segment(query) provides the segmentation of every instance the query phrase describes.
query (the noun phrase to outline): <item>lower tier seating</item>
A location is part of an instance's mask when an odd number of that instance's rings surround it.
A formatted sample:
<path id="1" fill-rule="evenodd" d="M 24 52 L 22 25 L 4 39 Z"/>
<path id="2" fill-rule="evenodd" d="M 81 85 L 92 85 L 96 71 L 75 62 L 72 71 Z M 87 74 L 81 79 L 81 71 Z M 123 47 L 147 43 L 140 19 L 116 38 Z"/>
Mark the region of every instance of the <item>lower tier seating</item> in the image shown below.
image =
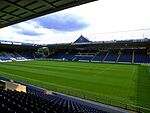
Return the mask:
<path id="1" fill-rule="evenodd" d="M 57 95 L 47 95 L 40 92 L 35 92 L 37 91 L 32 92 L 28 91 L 27 93 L 15 91 L 7 90 L 0 89 L 0 113 L 107 113 L 107 112 L 93 108 L 89 106 L 79 103 L 75 102 L 65 98 L 63 98 Z"/>

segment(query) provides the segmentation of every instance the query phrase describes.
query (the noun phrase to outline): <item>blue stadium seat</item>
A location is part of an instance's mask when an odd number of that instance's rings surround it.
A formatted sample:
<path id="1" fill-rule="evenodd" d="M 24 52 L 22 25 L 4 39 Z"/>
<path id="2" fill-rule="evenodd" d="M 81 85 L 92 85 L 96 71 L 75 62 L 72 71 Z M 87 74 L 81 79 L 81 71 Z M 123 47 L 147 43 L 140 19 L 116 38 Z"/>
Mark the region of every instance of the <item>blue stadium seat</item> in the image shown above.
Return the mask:
<path id="1" fill-rule="evenodd" d="M 122 53 L 118 62 L 126 62 L 131 63 L 132 61 L 132 51 L 134 50 L 122 50 L 121 53 Z"/>

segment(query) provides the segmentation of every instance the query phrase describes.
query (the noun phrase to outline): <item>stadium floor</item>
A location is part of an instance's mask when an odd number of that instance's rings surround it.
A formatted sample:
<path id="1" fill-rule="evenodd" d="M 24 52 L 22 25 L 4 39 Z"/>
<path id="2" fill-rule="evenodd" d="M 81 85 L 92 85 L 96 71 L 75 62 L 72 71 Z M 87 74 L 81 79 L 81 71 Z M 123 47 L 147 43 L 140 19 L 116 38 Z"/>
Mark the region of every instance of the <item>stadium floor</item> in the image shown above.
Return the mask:
<path id="1" fill-rule="evenodd" d="M 90 100 L 99 101 L 108 104 L 109 100 L 114 100 L 110 102 L 112 102 L 121 104 L 122 103 L 130 104 L 140 106 L 147 108 L 150 108 L 150 100 L 149 96 L 150 92 L 150 74 L 148 70 L 148 65 L 142 65 L 120 64 L 97 63 L 70 62 L 52 61 L 28 61 L 26 62 L 10 62 L 0 63 L 0 75 L 2 75 L 9 78 L 38 86 L 56 91 L 76 96 L 89 99 Z M 116 104 L 110 103 L 114 105 Z"/>

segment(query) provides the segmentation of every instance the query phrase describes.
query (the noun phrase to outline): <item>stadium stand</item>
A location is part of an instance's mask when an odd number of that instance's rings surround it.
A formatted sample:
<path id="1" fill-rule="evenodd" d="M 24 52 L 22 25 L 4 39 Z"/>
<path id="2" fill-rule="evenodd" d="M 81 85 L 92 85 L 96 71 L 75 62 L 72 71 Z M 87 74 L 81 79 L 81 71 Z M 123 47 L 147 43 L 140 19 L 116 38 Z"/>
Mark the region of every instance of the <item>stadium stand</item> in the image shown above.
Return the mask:
<path id="1" fill-rule="evenodd" d="M 97 62 L 102 62 L 131 63 L 150 63 L 150 51 L 149 46 L 150 40 L 148 39 L 135 40 L 117 41 L 109 41 L 93 42 L 88 40 L 88 39 L 81 35 L 76 41 L 72 43 L 56 44 L 40 45 L 24 43 L 18 43 L 21 45 L 14 45 L 13 41 L 12 44 L 6 44 L 6 40 L 4 45 L 0 40 L 0 62 L 11 61 L 21 61 L 31 59 L 38 59 L 45 58 L 54 60 L 73 61 Z M 50 50 L 50 54 L 46 57 L 44 56 L 40 53 L 38 53 L 38 49 L 45 46 Z"/>
<path id="2" fill-rule="evenodd" d="M 50 48 L 48 49 L 52 49 L 55 48 L 55 52 L 48 57 L 49 58 L 57 60 L 77 61 L 94 62 L 108 62 L 127 63 L 149 63 L 150 56 L 149 51 L 148 51 L 150 47 L 148 45 L 150 41 L 149 39 L 134 40 L 118 41 L 113 42 L 115 41 L 92 42 L 88 40 L 88 39 L 81 35 L 74 43 L 66 44 L 46 45 Z"/>
<path id="3" fill-rule="evenodd" d="M 9 52 L 4 52 L 3 50 L 0 54 L 0 60 L 5 62 L 6 61 L 14 61 L 12 60 L 19 61 L 26 60 L 26 58 L 20 55 L 16 52 L 11 52 L 13 53 Z"/>
<path id="4" fill-rule="evenodd" d="M 105 108 L 107 110 L 100 110 L 93 106 L 90 106 L 88 102 L 83 102 L 74 98 L 67 97 L 67 96 L 55 93 L 54 92 L 50 94 L 45 94 L 43 93 L 44 89 L 33 86 L 23 83 L 15 81 L 15 83 L 18 83 L 26 86 L 28 91 L 24 92 L 13 91 L 10 89 L 5 90 L 3 87 L 0 87 L 0 110 L 4 113 L 108 113 L 108 111 L 113 111 L 109 107 L 108 110 Z M 1 83 L 5 81 L 6 82 L 10 81 L 10 80 L 4 77 L 0 76 Z M 126 113 L 123 111 L 114 109 L 113 112 L 120 113 Z"/>
<path id="5" fill-rule="evenodd" d="M 67 61 L 72 61 L 75 55 L 78 51 L 74 50 L 68 50 L 63 57 L 63 58 L 69 60 Z"/>
<path id="6" fill-rule="evenodd" d="M 134 58 L 135 62 L 136 63 L 150 63 L 150 56 L 148 55 L 146 50 L 137 49 L 139 50 L 135 50 L 135 60 Z"/>
<path id="7" fill-rule="evenodd" d="M 21 54 L 23 55 L 22 56 L 28 59 L 34 59 L 34 56 L 32 52 L 25 52 Z"/>
<path id="8" fill-rule="evenodd" d="M 56 59 L 64 59 L 65 57 L 66 55 L 67 57 L 66 52 L 67 51 L 59 51 L 61 52 L 56 52 L 56 53 L 50 56 L 49 57 L 49 58 Z"/>
<path id="9" fill-rule="evenodd" d="M 106 59 L 105 60 L 105 61 L 114 62 L 117 60 L 118 54 L 118 50 L 110 50 L 108 55 Z"/>
<path id="10" fill-rule="evenodd" d="M 98 61 L 102 62 L 108 52 L 108 50 L 101 50 L 95 57 L 94 59 L 93 57 L 93 61 Z"/>
<path id="11" fill-rule="evenodd" d="M 5 90 L 1 89 L 0 92 L 0 97 L 2 101 L 0 103 L 1 110 L 6 113 L 107 113 L 107 112 L 95 109 L 85 105 L 68 100 L 62 98 L 58 96 L 52 95 L 47 95 L 37 92 L 26 92 L 28 93 L 13 91 L 9 90 Z"/>
<path id="12" fill-rule="evenodd" d="M 68 50 L 63 50 L 55 52 L 54 53 L 49 55 L 47 58 L 57 60 L 73 61 L 77 61 L 94 62 L 110 62 L 127 63 L 132 63 L 133 55 L 133 50 L 131 49 L 125 49 L 121 50 L 117 49 L 115 51 L 114 49 L 107 51 L 109 50 L 99 50 L 99 52 L 94 50 L 82 50 L 70 49 Z M 1 53 L 0 51 L 0 60 L 1 62 L 10 61 L 23 61 L 29 59 L 34 59 L 43 58 L 41 54 L 36 54 L 33 52 L 24 52 L 21 56 L 19 53 L 15 52 L 6 52 L 2 51 Z M 150 55 L 148 54 L 146 49 L 136 49 L 134 53 L 134 63 L 150 63 Z"/>
<path id="13" fill-rule="evenodd" d="M 132 61 L 132 49 L 125 49 L 121 51 L 121 55 L 119 61 L 120 62 L 126 62 L 131 63 Z"/>
<path id="14" fill-rule="evenodd" d="M 74 57 L 73 61 L 86 61 L 90 62 L 94 57 L 96 53 L 95 52 L 95 51 L 86 50 L 82 50 L 78 52 Z"/>

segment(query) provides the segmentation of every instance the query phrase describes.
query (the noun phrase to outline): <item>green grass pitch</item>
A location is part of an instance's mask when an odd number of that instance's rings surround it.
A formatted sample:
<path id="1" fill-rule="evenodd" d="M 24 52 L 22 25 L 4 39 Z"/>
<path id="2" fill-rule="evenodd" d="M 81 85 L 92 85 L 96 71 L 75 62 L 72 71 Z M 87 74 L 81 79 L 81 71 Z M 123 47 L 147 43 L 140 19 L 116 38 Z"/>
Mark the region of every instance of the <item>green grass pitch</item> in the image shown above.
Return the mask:
<path id="1" fill-rule="evenodd" d="M 2 75 L 11 79 L 13 79 L 32 84 L 38 86 L 62 92 L 81 97 L 83 94 L 86 98 L 94 100 L 99 99 L 101 99 L 105 104 L 104 98 L 107 98 L 119 101 L 120 102 L 141 106 L 146 108 L 150 108 L 150 74 L 146 65 L 136 65 L 118 64 L 96 63 L 71 62 L 49 61 L 28 61 L 26 62 L 18 62 L 4 63 L 0 63 L 0 75 Z"/>

